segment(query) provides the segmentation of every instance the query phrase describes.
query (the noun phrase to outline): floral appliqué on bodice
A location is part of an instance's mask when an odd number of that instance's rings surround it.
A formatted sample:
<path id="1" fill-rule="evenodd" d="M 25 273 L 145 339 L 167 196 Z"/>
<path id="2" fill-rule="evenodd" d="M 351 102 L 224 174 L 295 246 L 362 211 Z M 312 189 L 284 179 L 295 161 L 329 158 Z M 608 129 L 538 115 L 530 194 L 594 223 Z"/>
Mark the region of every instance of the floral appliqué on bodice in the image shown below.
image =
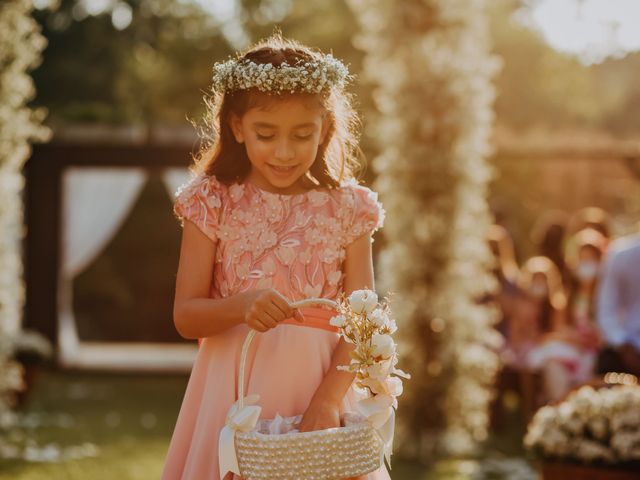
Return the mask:
<path id="1" fill-rule="evenodd" d="M 224 298 L 250 289 L 275 288 L 292 301 L 310 297 L 336 298 L 343 290 L 342 262 L 346 259 L 346 246 L 364 234 L 374 232 L 383 225 L 384 211 L 377 199 L 377 194 L 366 187 L 352 183 L 333 189 L 315 189 L 299 194 L 287 195 L 268 192 L 250 183 L 224 185 L 213 176 L 200 174 L 177 190 L 173 211 L 181 222 L 186 219 L 192 222 L 211 240 L 216 243 L 216 255 L 211 294 L 212 298 Z"/>

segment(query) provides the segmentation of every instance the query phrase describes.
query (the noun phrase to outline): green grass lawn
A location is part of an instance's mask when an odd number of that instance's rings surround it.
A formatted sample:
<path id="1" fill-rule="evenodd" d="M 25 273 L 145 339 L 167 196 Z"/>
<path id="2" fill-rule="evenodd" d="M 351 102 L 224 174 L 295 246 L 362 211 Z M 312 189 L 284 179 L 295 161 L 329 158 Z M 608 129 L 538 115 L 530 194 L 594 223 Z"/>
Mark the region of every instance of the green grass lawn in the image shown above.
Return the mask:
<path id="1" fill-rule="evenodd" d="M 22 415 L 21 426 L 9 433 L 13 443 L 28 449 L 35 460 L 29 461 L 21 459 L 0 460 L 0 480 L 112 480 L 142 480 L 159 478 L 170 439 L 187 382 L 187 376 L 118 375 L 70 372 L 45 372 L 38 379 L 26 402 L 19 410 Z M 429 468 L 394 458 L 392 476 L 393 480 L 463 480 L 475 478 L 509 478 L 498 476 L 477 477 L 478 462 L 467 460 L 442 460 Z M 520 430 L 498 436 L 487 444 L 491 454 L 498 452 L 510 455 L 521 455 Z M 37 461 L 38 457 L 52 457 L 61 456 L 61 460 L 54 462 Z"/>

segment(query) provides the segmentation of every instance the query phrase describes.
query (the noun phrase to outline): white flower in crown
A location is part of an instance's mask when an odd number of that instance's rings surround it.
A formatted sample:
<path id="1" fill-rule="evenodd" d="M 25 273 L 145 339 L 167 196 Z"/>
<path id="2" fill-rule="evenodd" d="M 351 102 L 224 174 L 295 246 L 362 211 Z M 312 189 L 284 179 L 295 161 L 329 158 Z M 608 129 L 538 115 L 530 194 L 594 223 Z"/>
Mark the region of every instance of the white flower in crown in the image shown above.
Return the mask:
<path id="1" fill-rule="evenodd" d="M 340 61 L 328 53 L 317 60 L 290 65 L 286 62 L 276 66 L 269 64 L 259 64 L 247 59 L 231 59 L 227 61 L 216 63 L 213 67 L 213 74 L 212 81 L 214 90 L 221 92 L 255 88 L 261 91 L 278 93 L 293 92 L 319 93 L 333 87 L 342 88 L 348 79 L 348 68 Z"/>

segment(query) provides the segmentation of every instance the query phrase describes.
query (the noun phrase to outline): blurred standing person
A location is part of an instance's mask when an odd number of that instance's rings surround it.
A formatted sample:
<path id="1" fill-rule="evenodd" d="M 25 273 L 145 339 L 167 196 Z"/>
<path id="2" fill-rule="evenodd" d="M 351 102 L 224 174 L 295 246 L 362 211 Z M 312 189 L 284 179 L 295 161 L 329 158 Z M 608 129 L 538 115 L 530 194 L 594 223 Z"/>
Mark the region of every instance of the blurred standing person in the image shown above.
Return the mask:
<path id="1" fill-rule="evenodd" d="M 516 261 L 513 240 L 509 232 L 501 225 L 494 224 L 490 226 L 487 235 L 489 246 L 494 256 L 494 262 L 493 273 L 498 285 L 498 290 L 493 294 L 489 295 L 482 301 L 495 301 L 501 312 L 501 319 L 496 328 L 504 335 L 507 336 L 508 319 L 513 309 L 513 305 L 517 290 L 518 265 Z"/>
<path id="2" fill-rule="evenodd" d="M 581 340 L 581 345 L 590 350 L 598 349 L 600 342 L 596 319 L 596 294 L 601 268 L 601 264 L 607 243 L 607 239 L 599 232 L 590 228 L 579 231 L 572 239 L 572 243 L 575 245 L 576 255 L 568 255 L 567 262 L 571 276 L 568 308 L 570 326 L 576 331 Z M 593 368 L 593 363 L 589 371 Z"/>
<path id="3" fill-rule="evenodd" d="M 487 240 L 494 257 L 492 272 L 497 284 L 496 290 L 485 295 L 481 302 L 494 304 L 500 310 L 500 319 L 495 328 L 500 332 L 506 340 L 509 336 L 509 325 L 517 293 L 517 280 L 519 269 L 516 261 L 514 243 L 509 231 L 503 226 L 494 223 L 487 231 Z M 491 405 L 491 421 L 493 428 L 500 428 L 505 422 L 504 408 L 505 404 L 504 393 L 514 388 L 518 381 L 517 371 L 505 364 L 497 376 L 495 386 L 496 394 Z"/>
<path id="4" fill-rule="evenodd" d="M 598 372 L 615 371 L 629 373 L 640 376 L 640 234 L 630 236 L 616 240 L 610 247 L 605 257 L 602 279 L 598 293 L 597 311 L 598 323 L 607 346 L 601 354 L 598 363 Z"/>

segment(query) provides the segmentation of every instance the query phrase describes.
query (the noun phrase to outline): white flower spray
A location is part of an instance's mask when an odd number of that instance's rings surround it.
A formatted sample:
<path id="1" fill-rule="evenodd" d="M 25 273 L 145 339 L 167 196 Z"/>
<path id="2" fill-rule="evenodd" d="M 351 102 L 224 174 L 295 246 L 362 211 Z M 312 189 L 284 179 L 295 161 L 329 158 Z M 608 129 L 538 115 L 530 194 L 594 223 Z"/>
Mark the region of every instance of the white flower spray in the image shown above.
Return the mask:
<path id="1" fill-rule="evenodd" d="M 396 330 L 396 322 L 391 317 L 391 312 L 388 302 L 379 303 L 377 294 L 370 290 L 356 290 L 347 298 L 340 301 L 339 314 L 330 319 L 330 324 L 340 329 L 340 333 L 345 341 L 354 345 L 350 364 L 339 366 L 339 370 L 356 373 L 355 386 L 361 390 L 367 392 L 375 402 L 388 404 L 387 417 L 391 408 L 397 408 L 397 398 L 403 391 L 402 381 L 399 377 L 409 379 L 410 375 L 397 368 L 398 358 L 396 344 L 391 336 Z"/>

